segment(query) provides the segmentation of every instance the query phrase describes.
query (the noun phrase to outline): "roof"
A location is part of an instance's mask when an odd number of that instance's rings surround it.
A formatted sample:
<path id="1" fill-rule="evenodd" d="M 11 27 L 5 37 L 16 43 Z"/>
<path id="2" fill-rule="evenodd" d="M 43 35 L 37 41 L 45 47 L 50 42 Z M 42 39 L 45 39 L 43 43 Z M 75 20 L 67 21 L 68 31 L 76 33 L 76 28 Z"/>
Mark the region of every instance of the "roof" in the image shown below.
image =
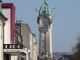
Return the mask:
<path id="1" fill-rule="evenodd" d="M 48 15 L 48 16 L 52 14 L 52 12 L 47 3 L 46 2 L 45 0 L 44 2 L 41 6 L 39 12 L 39 16 L 44 15 Z"/>
<path id="2" fill-rule="evenodd" d="M 15 7 L 13 3 L 2 3 L 2 8 L 11 8 Z"/>
<path id="3" fill-rule="evenodd" d="M 4 21 L 8 19 L 1 13 L 0 12 L 0 17 L 1 15 L 4 19 Z"/>
<path id="4" fill-rule="evenodd" d="M 33 34 L 30 27 L 27 23 L 21 23 L 22 25 L 26 25 L 28 28 L 31 34 L 32 33 Z"/>

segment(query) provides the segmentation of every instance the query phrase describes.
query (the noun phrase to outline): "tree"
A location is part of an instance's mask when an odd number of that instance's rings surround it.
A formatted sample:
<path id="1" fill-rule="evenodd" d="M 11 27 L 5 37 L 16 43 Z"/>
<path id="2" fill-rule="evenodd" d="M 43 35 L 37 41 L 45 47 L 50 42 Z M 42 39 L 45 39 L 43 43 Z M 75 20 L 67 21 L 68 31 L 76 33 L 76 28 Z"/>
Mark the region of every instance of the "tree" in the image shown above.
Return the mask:
<path id="1" fill-rule="evenodd" d="M 78 42 L 74 48 L 73 49 L 74 52 L 73 53 L 70 59 L 71 60 L 80 60 L 80 36 L 79 34 L 77 41 L 78 39 Z"/>

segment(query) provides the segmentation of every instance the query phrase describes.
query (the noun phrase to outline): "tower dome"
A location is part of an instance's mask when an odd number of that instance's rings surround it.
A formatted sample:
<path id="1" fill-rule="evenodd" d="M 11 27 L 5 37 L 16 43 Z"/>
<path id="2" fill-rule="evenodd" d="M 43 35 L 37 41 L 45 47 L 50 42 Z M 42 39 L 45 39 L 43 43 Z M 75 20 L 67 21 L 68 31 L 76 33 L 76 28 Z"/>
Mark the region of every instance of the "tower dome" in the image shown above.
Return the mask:
<path id="1" fill-rule="evenodd" d="M 46 15 L 46 16 L 50 16 L 52 13 L 52 12 L 45 0 L 44 1 L 44 2 L 40 8 L 39 12 L 39 16 Z"/>

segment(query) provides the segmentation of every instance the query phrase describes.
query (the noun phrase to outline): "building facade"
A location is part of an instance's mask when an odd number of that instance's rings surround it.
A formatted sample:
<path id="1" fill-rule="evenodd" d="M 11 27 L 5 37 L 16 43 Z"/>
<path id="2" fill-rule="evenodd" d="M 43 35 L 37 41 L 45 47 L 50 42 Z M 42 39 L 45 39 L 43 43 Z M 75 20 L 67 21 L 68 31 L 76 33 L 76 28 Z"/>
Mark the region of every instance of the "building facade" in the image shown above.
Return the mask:
<path id="1" fill-rule="evenodd" d="M 28 60 L 30 60 L 30 33 L 31 31 L 29 26 L 27 25 L 29 24 L 21 23 L 21 30 L 22 38 L 23 42 L 22 42 L 24 47 L 27 48 L 28 56 Z"/>
<path id="2" fill-rule="evenodd" d="M 3 53 L 4 59 L 4 60 L 8 59 L 9 60 L 15 60 L 20 59 L 21 60 L 21 58 L 18 57 L 21 57 L 19 56 L 24 57 L 28 54 L 27 51 L 24 51 L 28 49 L 24 48 L 23 47 L 22 40 L 22 36 L 20 32 L 21 28 L 20 30 L 20 26 L 15 26 L 15 5 L 14 7 L 13 3 L 3 3 L 2 6 L 2 11 L 3 15 L 7 18 L 7 21 L 5 21 L 4 32 L 4 43 L 3 41 L 4 46 L 3 44 L 4 49 L 2 50 L 4 54 Z M 16 27 L 17 27 L 17 28 L 16 29 Z M 24 59 L 22 59 L 22 60 L 23 60 Z"/>
<path id="3" fill-rule="evenodd" d="M 5 21 L 4 32 L 4 41 L 5 39 L 4 44 L 14 44 L 14 37 L 15 25 L 15 7 L 13 3 L 2 3 L 2 11 L 3 15 L 7 18 L 7 21 Z"/>
<path id="4" fill-rule="evenodd" d="M 0 60 L 7 60 L 5 59 L 10 60 L 37 60 L 37 55 L 36 51 L 37 45 L 37 41 L 35 36 L 31 31 L 28 25 L 29 24 L 21 24 L 20 22 L 18 23 L 16 22 L 15 24 L 15 7 L 13 3 L 3 3 L 2 6 L 2 12 L 0 14 L 0 41 L 1 39 L 0 48 Z M 3 26 L 4 25 L 6 26 Z"/>
<path id="5" fill-rule="evenodd" d="M 21 23 L 21 32 L 23 39 L 22 37 L 23 41 L 23 45 L 27 48 L 30 49 L 30 40 L 29 42 L 30 39 L 29 34 L 31 31 L 29 26 L 27 25 L 29 24 Z"/>
<path id="6" fill-rule="evenodd" d="M 37 60 L 37 56 L 38 58 L 37 54 L 38 56 L 37 51 L 37 40 L 35 34 L 33 34 L 33 47 L 34 53 L 33 51 L 34 60 Z"/>
<path id="7" fill-rule="evenodd" d="M 47 3 L 46 2 L 45 0 L 44 2 L 40 8 L 39 13 L 39 17 L 38 15 L 37 21 L 39 28 L 39 48 L 40 60 L 45 60 L 43 59 L 47 60 L 47 59 L 51 60 L 53 58 L 52 54 L 53 56 L 52 52 L 53 54 L 52 49 L 52 30 L 53 18 L 52 13 Z"/>
<path id="8" fill-rule="evenodd" d="M 36 51 L 36 45 L 38 44 L 33 45 L 35 44 L 33 43 L 37 41 L 35 36 L 31 31 L 30 26 L 29 28 L 28 24 L 22 23 L 21 26 L 21 32 L 23 41 L 23 45 L 27 48 L 28 48 L 28 56 L 29 58 L 27 59 L 32 60 L 36 60 L 37 54 L 35 53 L 35 58 L 34 56 L 34 52 L 37 52 Z M 34 50 L 34 48 L 35 48 L 35 49 Z"/>
<path id="9" fill-rule="evenodd" d="M 37 60 L 37 40 L 35 34 L 34 35 L 31 31 L 30 34 L 30 60 Z"/>
<path id="10" fill-rule="evenodd" d="M 15 30 L 15 7 L 13 3 L 3 3 L 2 6 L 2 11 L 3 15 L 7 18 L 7 21 L 5 21 L 4 32 L 4 43 L 3 41 L 4 46 L 3 46 L 4 48 L 3 52 L 4 50 L 4 60 L 9 59 L 7 60 L 12 60 L 16 59 L 16 55 L 17 57 L 22 51 L 22 49 L 18 48 L 17 50 L 16 47 L 13 46 L 17 46 L 17 43 L 16 45 L 14 41 L 16 40 L 14 40 L 15 36 L 14 38 Z M 19 44 L 19 46 L 20 46 L 20 45 Z"/>
<path id="11" fill-rule="evenodd" d="M 3 60 L 4 55 L 3 51 L 4 53 L 3 48 L 4 36 L 4 32 L 3 34 L 4 30 L 4 24 L 3 24 L 6 20 L 5 16 L 0 12 L 0 60 Z"/>

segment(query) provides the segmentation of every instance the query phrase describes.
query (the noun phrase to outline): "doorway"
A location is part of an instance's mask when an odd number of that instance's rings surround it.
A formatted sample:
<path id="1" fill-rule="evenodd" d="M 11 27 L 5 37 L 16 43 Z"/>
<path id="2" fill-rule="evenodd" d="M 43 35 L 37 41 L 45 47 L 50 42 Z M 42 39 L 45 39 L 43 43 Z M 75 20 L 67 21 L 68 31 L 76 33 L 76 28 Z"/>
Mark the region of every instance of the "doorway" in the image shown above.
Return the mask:
<path id="1" fill-rule="evenodd" d="M 4 60 L 11 60 L 11 55 L 9 54 L 4 54 Z"/>

